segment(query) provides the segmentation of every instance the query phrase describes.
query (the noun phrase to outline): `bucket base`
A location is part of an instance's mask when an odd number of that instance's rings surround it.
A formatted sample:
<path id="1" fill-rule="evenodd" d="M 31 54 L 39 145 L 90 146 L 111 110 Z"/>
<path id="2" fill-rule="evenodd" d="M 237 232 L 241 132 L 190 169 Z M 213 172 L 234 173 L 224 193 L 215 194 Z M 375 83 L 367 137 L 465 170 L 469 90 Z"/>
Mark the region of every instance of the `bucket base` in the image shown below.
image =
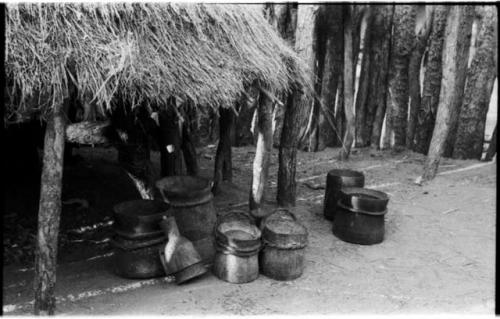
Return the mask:
<path id="1" fill-rule="evenodd" d="M 383 231 L 374 233 L 368 234 L 363 233 L 363 234 L 352 232 L 348 232 L 344 230 L 340 229 L 334 225 L 333 228 L 333 233 L 335 236 L 343 241 L 355 244 L 366 245 L 372 245 L 381 243 L 384 239 L 384 235 Z"/>
<path id="2" fill-rule="evenodd" d="M 205 266 L 201 262 L 187 267 L 184 269 L 174 274 L 175 280 L 177 284 L 181 284 L 202 275 L 207 272 L 207 270 Z"/>
<path id="3" fill-rule="evenodd" d="M 217 253 L 213 267 L 213 272 L 218 278 L 230 283 L 234 283 L 238 284 L 251 282 L 258 278 L 259 274 L 259 269 L 257 252 L 253 255 L 244 257 L 236 256 L 231 254 Z"/>

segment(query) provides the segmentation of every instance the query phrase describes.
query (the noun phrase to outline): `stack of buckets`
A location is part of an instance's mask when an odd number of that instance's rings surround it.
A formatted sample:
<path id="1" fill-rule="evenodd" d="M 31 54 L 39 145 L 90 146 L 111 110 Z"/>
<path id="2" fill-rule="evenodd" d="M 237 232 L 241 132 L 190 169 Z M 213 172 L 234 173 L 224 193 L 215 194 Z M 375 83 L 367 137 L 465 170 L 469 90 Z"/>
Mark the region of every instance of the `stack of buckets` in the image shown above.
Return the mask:
<path id="1" fill-rule="evenodd" d="M 246 283 L 255 280 L 260 273 L 276 280 L 292 280 L 301 276 L 305 266 L 304 256 L 307 243 L 307 229 L 299 223 L 293 214 L 285 209 L 279 209 L 261 220 L 259 229 L 255 224 L 253 217 L 246 213 L 237 211 L 229 213 L 219 219 L 215 232 L 216 242 L 216 255 L 214 265 L 214 274 L 222 280 L 233 283 Z"/>
<path id="2" fill-rule="evenodd" d="M 333 233 L 341 240 L 352 243 L 366 245 L 378 244 L 384 240 L 385 224 L 384 216 L 387 212 L 388 197 L 386 193 L 370 189 L 364 188 L 365 180 L 363 173 L 357 171 L 344 169 L 335 169 L 328 172 L 326 185 L 324 207 L 324 214 L 325 218 L 333 222 Z"/>
<path id="3" fill-rule="evenodd" d="M 159 226 L 159 222 L 167 213 L 169 205 L 161 201 L 147 200 L 133 200 L 114 205 L 114 220 L 113 229 L 114 233 L 111 243 L 114 250 L 114 272 L 122 277 L 140 279 L 159 277 L 165 275 L 158 251 L 165 246 L 167 239 Z"/>

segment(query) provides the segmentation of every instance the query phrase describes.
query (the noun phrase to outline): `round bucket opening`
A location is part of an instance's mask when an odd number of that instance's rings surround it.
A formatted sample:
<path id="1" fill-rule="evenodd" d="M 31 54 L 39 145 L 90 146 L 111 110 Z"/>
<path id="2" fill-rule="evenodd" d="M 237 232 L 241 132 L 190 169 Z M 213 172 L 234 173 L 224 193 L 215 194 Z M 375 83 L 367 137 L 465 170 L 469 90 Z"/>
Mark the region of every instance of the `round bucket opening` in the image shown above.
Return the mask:
<path id="1" fill-rule="evenodd" d="M 217 227 L 217 231 L 221 234 L 225 235 L 227 238 L 242 241 L 246 241 L 257 240 L 260 238 L 261 234 L 260 230 L 255 226 L 240 222 L 236 221 L 226 222 L 221 224 Z"/>
<path id="2" fill-rule="evenodd" d="M 370 200 L 378 199 L 378 197 L 365 194 L 361 193 L 355 193 L 350 195 L 358 197 L 361 199 L 372 199 Z"/>

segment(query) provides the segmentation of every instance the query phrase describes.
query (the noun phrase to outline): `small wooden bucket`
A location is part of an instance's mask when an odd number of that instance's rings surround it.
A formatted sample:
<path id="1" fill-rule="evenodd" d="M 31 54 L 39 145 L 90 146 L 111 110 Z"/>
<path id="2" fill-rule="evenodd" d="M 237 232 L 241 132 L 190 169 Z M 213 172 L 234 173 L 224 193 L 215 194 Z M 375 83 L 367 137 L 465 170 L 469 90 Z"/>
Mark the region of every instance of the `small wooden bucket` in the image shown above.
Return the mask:
<path id="1" fill-rule="evenodd" d="M 285 209 L 279 209 L 264 219 L 262 227 L 263 249 L 260 256 L 260 260 L 261 272 L 268 277 L 278 280 L 292 280 L 301 276 L 305 267 L 305 248 L 307 245 L 307 229 L 297 221 L 296 217 L 289 211 Z"/>
<path id="2" fill-rule="evenodd" d="M 230 283 L 246 283 L 255 280 L 259 274 L 258 255 L 261 245 L 260 239 L 261 235 L 261 231 L 253 224 L 250 216 L 241 212 L 232 212 L 220 218 L 216 227 L 215 235 L 216 241 L 216 252 L 213 270 L 214 274 L 219 278 Z"/>

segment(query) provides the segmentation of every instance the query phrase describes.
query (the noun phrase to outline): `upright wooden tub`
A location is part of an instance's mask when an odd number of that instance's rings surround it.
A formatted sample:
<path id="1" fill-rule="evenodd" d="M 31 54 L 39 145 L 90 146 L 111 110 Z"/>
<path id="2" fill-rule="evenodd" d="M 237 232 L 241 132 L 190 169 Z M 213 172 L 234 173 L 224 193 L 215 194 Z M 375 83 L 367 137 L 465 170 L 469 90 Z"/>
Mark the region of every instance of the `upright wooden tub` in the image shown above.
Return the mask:
<path id="1" fill-rule="evenodd" d="M 215 256 L 214 235 L 214 229 L 216 221 L 216 214 L 213 202 L 213 196 L 211 192 L 211 182 L 204 178 L 192 176 L 169 176 L 157 181 L 156 185 L 160 191 L 164 199 L 170 206 L 170 213 L 174 216 L 181 234 L 192 242 L 205 264 L 212 264 Z"/>
<path id="2" fill-rule="evenodd" d="M 261 231 L 255 226 L 251 217 L 245 213 L 239 212 L 232 212 L 219 219 L 215 232 L 216 240 L 216 255 L 213 270 L 215 275 L 222 280 L 233 283 L 246 283 L 255 280 L 259 274 L 258 254 L 261 246 Z"/>
<path id="3" fill-rule="evenodd" d="M 334 169 L 329 171 L 327 175 L 325 192 L 324 205 L 324 217 L 329 220 L 334 220 L 337 207 L 337 203 L 339 199 L 339 191 L 344 187 L 364 187 L 364 183 L 365 181 L 363 173 L 357 171 L 345 169 Z"/>
<path id="4" fill-rule="evenodd" d="M 297 221 L 296 217 L 292 213 L 285 209 L 279 209 L 263 220 L 262 227 L 262 238 L 264 247 L 261 252 L 259 261 L 261 272 L 268 277 L 278 280 L 292 280 L 301 276 L 304 270 L 305 264 L 305 248 L 307 245 L 307 229 Z"/>

